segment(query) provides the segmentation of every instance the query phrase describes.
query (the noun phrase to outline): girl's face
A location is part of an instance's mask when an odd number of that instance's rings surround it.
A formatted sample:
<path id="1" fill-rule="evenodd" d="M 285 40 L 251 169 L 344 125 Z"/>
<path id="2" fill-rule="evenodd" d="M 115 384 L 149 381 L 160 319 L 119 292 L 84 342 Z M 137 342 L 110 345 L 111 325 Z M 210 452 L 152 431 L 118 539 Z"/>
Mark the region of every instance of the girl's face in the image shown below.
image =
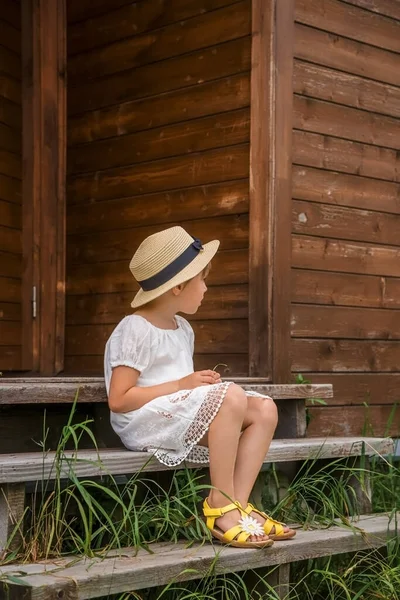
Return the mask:
<path id="1" fill-rule="evenodd" d="M 186 314 L 195 314 L 200 306 L 207 288 L 204 278 L 204 274 L 201 272 L 185 284 L 178 297 L 179 301 L 179 311 L 180 311 Z"/>

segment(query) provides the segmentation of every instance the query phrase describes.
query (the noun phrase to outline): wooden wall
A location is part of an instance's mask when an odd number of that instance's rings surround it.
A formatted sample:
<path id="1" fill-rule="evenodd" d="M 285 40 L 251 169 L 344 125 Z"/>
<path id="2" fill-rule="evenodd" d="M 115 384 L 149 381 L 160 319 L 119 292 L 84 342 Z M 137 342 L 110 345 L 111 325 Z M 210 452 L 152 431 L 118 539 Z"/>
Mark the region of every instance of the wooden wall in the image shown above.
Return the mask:
<path id="1" fill-rule="evenodd" d="M 394 416 L 390 433 L 400 435 L 400 409 L 393 413 L 393 405 L 400 402 L 400 71 L 400 3 L 394 0 L 296 0 L 294 80 L 293 212 L 292 347 L 294 371 L 302 373 L 314 383 L 334 382 L 335 398 L 328 407 L 311 408 L 310 435 L 362 433 L 366 420 L 371 422 L 370 432 L 380 435 L 386 432 L 386 423 Z"/>
<path id="2" fill-rule="evenodd" d="M 21 369 L 21 286 L 22 264 L 21 224 L 21 123 L 22 119 L 21 96 L 21 23 L 20 4 L 15 0 L 1 0 L 0 5 L 0 371 Z"/>
<path id="3" fill-rule="evenodd" d="M 219 362 L 228 363 L 227 374 L 246 375 L 248 371 L 248 230 L 249 116 L 251 0 L 143 0 L 139 2 L 71 0 L 68 5 L 68 77 L 67 292 L 66 373 L 101 373 L 104 344 L 117 322 L 131 312 L 130 302 L 136 290 L 128 265 L 134 250 L 145 237 L 160 229 L 178 223 L 204 241 L 219 237 L 222 246 L 209 277 L 210 290 L 203 305 L 193 321 L 197 342 L 197 368 L 212 368 Z"/>

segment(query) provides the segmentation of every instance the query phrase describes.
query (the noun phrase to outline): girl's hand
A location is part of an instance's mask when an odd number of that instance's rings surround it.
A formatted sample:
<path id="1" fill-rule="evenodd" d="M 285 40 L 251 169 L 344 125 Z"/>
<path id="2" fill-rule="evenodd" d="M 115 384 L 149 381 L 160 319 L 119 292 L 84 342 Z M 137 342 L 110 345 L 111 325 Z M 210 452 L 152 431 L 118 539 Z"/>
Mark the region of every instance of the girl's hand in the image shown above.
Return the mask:
<path id="1" fill-rule="evenodd" d="M 210 370 L 204 370 L 195 372 L 183 378 L 178 381 L 179 390 L 189 389 L 193 389 L 200 386 L 210 385 L 218 383 L 221 383 L 220 374 L 214 371 Z"/>

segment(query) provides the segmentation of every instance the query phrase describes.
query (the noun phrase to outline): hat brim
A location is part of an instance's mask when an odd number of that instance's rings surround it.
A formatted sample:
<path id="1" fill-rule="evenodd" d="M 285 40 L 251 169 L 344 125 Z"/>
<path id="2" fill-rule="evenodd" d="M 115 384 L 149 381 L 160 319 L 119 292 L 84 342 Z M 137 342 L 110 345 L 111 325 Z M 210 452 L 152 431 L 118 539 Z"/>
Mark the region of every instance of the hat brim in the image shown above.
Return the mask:
<path id="1" fill-rule="evenodd" d="M 220 244 L 219 240 L 214 240 L 203 245 L 203 249 L 199 253 L 194 260 L 189 263 L 185 268 L 167 282 L 153 290 L 147 291 L 139 290 L 131 303 L 131 308 L 137 308 L 157 298 L 174 287 L 189 280 L 199 274 L 207 265 L 212 259 L 216 253 Z"/>

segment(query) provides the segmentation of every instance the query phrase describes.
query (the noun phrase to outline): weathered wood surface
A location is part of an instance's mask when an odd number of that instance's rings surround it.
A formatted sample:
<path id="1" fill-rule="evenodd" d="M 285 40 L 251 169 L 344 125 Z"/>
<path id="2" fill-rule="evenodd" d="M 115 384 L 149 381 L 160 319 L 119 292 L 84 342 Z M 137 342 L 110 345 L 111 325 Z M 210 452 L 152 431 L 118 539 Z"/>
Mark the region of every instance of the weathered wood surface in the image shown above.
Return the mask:
<path id="1" fill-rule="evenodd" d="M 301 460 L 313 460 L 325 458 L 337 458 L 349 456 L 384 454 L 393 453 L 393 441 L 389 438 L 381 438 L 356 437 L 352 438 L 321 438 L 273 440 L 268 454 L 265 459 L 265 464 Z M 85 477 L 111 474 L 115 475 L 140 472 L 149 472 L 171 470 L 147 453 L 139 452 L 133 452 L 123 449 L 100 449 L 98 450 L 81 450 L 77 453 L 66 451 L 60 467 L 62 475 L 66 478 L 72 470 L 77 477 Z M 0 483 L 13 483 L 46 479 L 54 479 L 56 475 L 55 462 L 55 452 L 49 452 L 44 455 L 40 452 L 29 453 L 7 454 L 0 455 Z M 188 467 L 200 466 L 189 462 Z M 176 468 L 184 468 L 184 464 Z"/>
<path id="2" fill-rule="evenodd" d="M 13 550 L 20 544 L 21 538 L 19 530 L 14 531 L 24 515 L 25 503 L 25 483 L 5 483 L 0 486 L 0 561 L 2 551 L 5 547 L 8 540 L 14 535 L 8 547 L 9 550 Z"/>
<path id="3" fill-rule="evenodd" d="M 17 378 L 1 378 L 0 383 L 0 404 L 57 403 L 73 402 L 78 391 L 78 401 L 83 403 L 92 402 L 108 402 L 103 377 L 92 377 L 22 378 Z M 331 384 L 313 385 L 281 384 L 283 385 L 268 384 L 262 379 L 243 378 L 235 377 L 234 381 L 246 389 L 270 396 L 276 399 L 332 398 L 332 388 Z"/>
<path id="4" fill-rule="evenodd" d="M 397 403 L 393 406 L 387 404 L 367 406 L 359 405 L 358 406 L 322 407 L 313 406 L 308 408 L 308 412 L 310 419 L 309 427 L 306 433 L 310 436 L 321 436 L 321 431 L 327 436 L 354 436 L 362 431 L 374 436 L 384 436 L 389 435 L 395 437 L 400 437 L 400 408 L 397 394 Z"/>
<path id="5" fill-rule="evenodd" d="M 369 405 L 393 405 L 399 403 L 400 377 L 400 373 L 329 373 L 325 374 L 315 373 L 311 373 L 309 377 L 316 384 L 330 382 L 333 387 L 333 397 L 326 399 L 327 404 L 331 406 L 344 406 L 363 405 L 366 403 Z"/>
<path id="6" fill-rule="evenodd" d="M 68 557 L 34 564 L 0 566 L 3 590 L 7 584 L 12 588 L 14 584 L 6 578 L 14 574 L 25 581 L 26 585 L 17 589 L 26 600 L 55 600 L 61 596 L 70 600 L 84 600 L 98 597 L 99 589 L 111 594 L 121 593 L 166 584 L 172 581 L 181 581 L 197 579 L 216 573 L 236 572 L 298 561 L 323 556 L 339 554 L 384 546 L 396 533 L 396 523 L 385 515 L 371 515 L 355 521 L 348 527 L 333 527 L 328 530 L 299 531 L 297 536 L 288 543 L 277 544 L 263 551 L 231 548 L 209 544 L 196 544 L 186 549 L 186 541 L 177 544 L 165 543 L 151 545 L 153 555 L 143 550 L 124 549 L 109 554 L 108 558 L 86 559 L 77 562 Z"/>
<path id="7" fill-rule="evenodd" d="M 346 2 L 365 9 L 400 20 L 400 5 L 398 0 L 343 0 Z"/>

